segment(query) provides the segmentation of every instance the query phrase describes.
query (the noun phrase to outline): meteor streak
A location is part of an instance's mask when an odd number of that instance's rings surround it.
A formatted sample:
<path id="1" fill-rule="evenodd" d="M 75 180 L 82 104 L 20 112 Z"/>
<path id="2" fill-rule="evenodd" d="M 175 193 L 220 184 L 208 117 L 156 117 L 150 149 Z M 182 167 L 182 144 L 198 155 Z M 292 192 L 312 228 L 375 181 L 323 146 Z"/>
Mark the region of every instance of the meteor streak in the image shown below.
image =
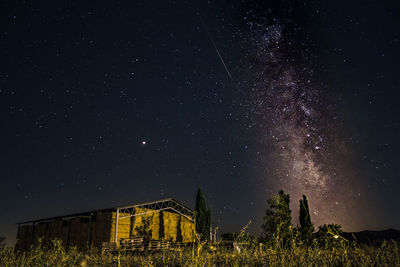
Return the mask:
<path id="1" fill-rule="evenodd" d="M 200 20 L 210 40 L 210 41 L 215 49 L 217 54 L 221 61 L 227 73 L 231 80 L 232 80 L 232 77 L 218 49 L 208 29 L 201 16 L 197 11 L 196 13 Z"/>

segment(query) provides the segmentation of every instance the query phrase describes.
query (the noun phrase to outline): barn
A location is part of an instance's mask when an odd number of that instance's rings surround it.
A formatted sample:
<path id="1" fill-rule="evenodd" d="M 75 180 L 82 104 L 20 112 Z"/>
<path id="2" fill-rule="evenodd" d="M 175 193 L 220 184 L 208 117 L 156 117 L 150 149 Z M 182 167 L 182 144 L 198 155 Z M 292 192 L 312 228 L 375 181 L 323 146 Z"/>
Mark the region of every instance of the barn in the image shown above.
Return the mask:
<path id="1" fill-rule="evenodd" d="M 185 244 L 193 242 L 195 234 L 194 215 L 194 211 L 182 204 L 171 198 L 151 202 L 110 208 L 60 216 L 22 222 L 18 223 L 16 250 L 26 250 L 38 243 L 40 238 L 44 245 L 49 244 L 56 239 L 61 240 L 65 247 L 75 246 L 81 249 L 92 247 L 102 248 L 107 247 L 117 247 L 129 243 L 131 244 L 136 242 L 137 247 L 142 247 L 144 235 L 154 244 L 158 241 L 158 245 L 162 242 Z"/>

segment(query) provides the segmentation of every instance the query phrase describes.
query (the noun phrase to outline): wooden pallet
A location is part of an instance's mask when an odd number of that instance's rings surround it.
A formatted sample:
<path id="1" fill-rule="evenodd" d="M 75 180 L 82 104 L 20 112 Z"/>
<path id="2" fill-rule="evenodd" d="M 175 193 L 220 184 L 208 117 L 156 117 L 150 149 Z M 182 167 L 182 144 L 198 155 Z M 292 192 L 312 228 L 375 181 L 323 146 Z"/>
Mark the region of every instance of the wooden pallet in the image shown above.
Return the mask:
<path id="1" fill-rule="evenodd" d="M 167 240 L 151 240 L 149 245 L 149 249 L 152 250 L 158 250 L 169 249 L 171 246 L 171 242 Z"/>
<path id="2" fill-rule="evenodd" d="M 187 246 L 189 243 L 174 242 L 167 240 L 150 240 L 150 241 L 147 247 L 148 250 L 156 251 L 159 250 L 180 250 Z M 142 251 L 146 250 L 143 237 L 135 237 L 131 238 L 121 238 L 120 243 L 119 249 L 126 251 Z M 109 252 L 116 251 L 117 247 L 115 242 L 102 242 L 102 252 Z"/>
<path id="3" fill-rule="evenodd" d="M 135 237 L 133 238 L 125 238 L 121 239 L 120 244 L 120 248 L 123 250 L 138 250 L 143 251 L 144 249 L 144 238 L 142 237 Z"/>

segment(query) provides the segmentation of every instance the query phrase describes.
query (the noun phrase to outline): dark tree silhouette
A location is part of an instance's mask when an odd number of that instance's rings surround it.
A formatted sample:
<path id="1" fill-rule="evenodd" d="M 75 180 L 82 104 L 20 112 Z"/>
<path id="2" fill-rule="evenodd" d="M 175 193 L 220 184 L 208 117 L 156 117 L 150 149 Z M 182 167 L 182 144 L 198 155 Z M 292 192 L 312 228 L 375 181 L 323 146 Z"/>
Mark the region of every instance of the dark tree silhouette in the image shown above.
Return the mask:
<path id="1" fill-rule="evenodd" d="M 307 198 L 304 194 L 302 200 L 300 200 L 299 218 L 300 224 L 300 233 L 302 238 L 304 242 L 308 244 L 312 239 L 312 235 L 314 231 L 314 227 L 311 221 L 311 217 L 310 216 L 308 202 Z"/>
<path id="2" fill-rule="evenodd" d="M 208 239 L 210 235 L 211 215 L 211 210 L 207 208 L 206 201 L 205 197 L 201 189 L 202 188 L 199 188 L 196 197 L 196 205 L 195 209 L 196 213 L 196 231 L 201 235 L 201 239 L 203 240 Z"/>
<path id="3" fill-rule="evenodd" d="M 268 242 L 274 240 L 279 242 L 284 245 L 292 238 L 291 212 L 289 205 L 290 203 L 290 198 L 289 194 L 285 194 L 283 190 L 281 190 L 278 195 L 274 196 L 267 201 L 269 208 L 265 211 L 264 222 L 262 226 L 263 234 L 262 232 L 262 237 L 265 242 Z"/>

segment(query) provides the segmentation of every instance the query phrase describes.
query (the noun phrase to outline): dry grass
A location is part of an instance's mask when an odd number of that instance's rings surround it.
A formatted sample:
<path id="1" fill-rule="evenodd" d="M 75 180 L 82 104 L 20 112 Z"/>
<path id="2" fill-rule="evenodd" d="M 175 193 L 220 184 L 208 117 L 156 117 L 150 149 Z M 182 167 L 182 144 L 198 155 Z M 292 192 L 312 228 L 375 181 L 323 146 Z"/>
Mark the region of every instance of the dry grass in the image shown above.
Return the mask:
<path id="1" fill-rule="evenodd" d="M 81 252 L 74 248 L 65 251 L 60 241 L 54 241 L 50 247 L 45 248 L 39 245 L 24 253 L 16 253 L 10 248 L 0 248 L 0 266 L 400 266 L 399 247 L 396 242 L 384 242 L 380 247 L 356 246 L 343 246 L 326 249 L 303 247 L 296 246 L 284 249 L 263 247 L 255 247 L 244 249 L 240 252 L 224 249 L 217 249 L 213 251 L 206 247 L 199 250 L 195 247 L 190 248 L 183 251 L 162 251 L 154 253 L 143 253 L 137 254 L 117 252 L 113 254 L 109 253 L 103 254 L 96 250 Z"/>

